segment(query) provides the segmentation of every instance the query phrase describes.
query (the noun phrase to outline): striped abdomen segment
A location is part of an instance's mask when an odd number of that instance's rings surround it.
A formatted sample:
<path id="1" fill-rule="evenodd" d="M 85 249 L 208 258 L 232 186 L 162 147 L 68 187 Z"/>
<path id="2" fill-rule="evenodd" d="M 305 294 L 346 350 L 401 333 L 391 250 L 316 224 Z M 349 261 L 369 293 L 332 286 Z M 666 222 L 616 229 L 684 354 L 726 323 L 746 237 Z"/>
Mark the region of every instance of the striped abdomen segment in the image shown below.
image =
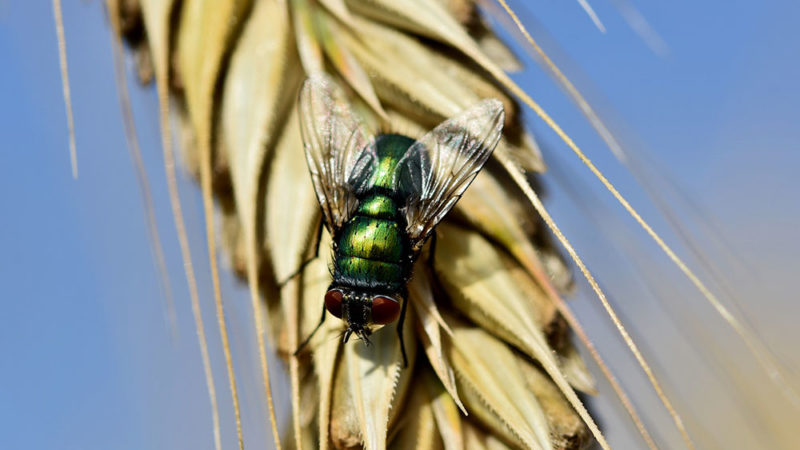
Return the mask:
<path id="1" fill-rule="evenodd" d="M 379 288 L 395 291 L 402 289 L 407 275 L 407 259 L 408 247 L 404 229 L 399 223 L 396 204 L 389 196 L 373 193 L 362 200 L 356 213 L 343 227 L 338 237 L 334 275 L 337 280 L 352 287 Z"/>

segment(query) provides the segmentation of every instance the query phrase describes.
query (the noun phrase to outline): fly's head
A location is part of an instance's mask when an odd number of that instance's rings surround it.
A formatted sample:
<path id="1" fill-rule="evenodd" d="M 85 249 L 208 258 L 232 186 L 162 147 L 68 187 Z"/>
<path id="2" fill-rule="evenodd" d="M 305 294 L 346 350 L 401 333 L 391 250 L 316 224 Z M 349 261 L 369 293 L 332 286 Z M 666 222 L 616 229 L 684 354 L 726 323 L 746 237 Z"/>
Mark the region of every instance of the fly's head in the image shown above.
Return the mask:
<path id="1" fill-rule="evenodd" d="M 401 303 L 397 294 L 377 294 L 341 287 L 331 286 L 325 296 L 325 308 L 333 315 L 345 321 L 348 325 L 344 338 L 345 343 L 352 334 L 369 344 L 368 336 L 372 333 L 370 325 L 385 325 L 397 320 L 401 311 Z"/>

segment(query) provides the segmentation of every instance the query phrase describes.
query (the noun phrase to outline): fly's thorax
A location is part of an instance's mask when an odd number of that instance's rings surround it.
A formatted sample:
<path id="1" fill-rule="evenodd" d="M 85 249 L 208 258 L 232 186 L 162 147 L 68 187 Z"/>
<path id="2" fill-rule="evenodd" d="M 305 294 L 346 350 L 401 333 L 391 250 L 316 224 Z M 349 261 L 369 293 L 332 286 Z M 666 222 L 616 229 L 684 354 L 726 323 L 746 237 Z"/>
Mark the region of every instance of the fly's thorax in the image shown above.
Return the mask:
<path id="1" fill-rule="evenodd" d="M 378 162 L 371 179 L 370 185 L 374 187 L 386 189 L 394 189 L 395 179 L 395 173 L 397 168 L 397 164 L 405 154 L 408 149 L 415 141 L 409 137 L 393 134 L 386 134 L 378 137 L 375 143 Z"/>

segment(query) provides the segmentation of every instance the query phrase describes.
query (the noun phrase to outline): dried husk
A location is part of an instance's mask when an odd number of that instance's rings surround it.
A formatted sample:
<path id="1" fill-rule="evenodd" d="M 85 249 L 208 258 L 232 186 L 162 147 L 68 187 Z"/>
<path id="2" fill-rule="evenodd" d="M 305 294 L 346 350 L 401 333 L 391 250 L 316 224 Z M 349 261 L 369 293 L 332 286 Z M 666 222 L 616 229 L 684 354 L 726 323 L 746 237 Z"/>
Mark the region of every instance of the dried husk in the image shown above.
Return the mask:
<path id="1" fill-rule="evenodd" d="M 464 449 L 467 450 L 508 450 L 514 448 L 508 445 L 498 438 L 487 432 L 475 425 L 467 425 L 464 429 L 465 444 Z"/>
<path id="2" fill-rule="evenodd" d="M 462 427 L 462 417 L 463 405 L 456 405 L 453 397 L 444 389 L 442 385 L 430 372 L 426 372 L 422 378 L 430 399 L 430 404 L 437 428 L 443 442 L 443 445 L 446 450 L 456 450 L 464 448 L 464 443 Z"/>
<path id="3" fill-rule="evenodd" d="M 334 379 L 337 358 L 341 349 L 339 336 L 341 330 L 334 321 L 326 321 L 309 344 L 314 350 L 312 362 L 319 391 L 317 399 L 319 411 L 324 412 L 317 417 L 320 448 L 324 449 L 328 447 L 331 426 L 330 421 L 334 392 Z M 309 336 L 317 325 L 321 311 L 319 299 L 323 297 L 330 283 L 328 265 L 329 253 L 325 252 L 322 257 L 311 262 L 303 274 L 303 294 L 301 308 L 301 316 L 303 320 L 300 328 L 302 336 Z M 326 232 L 322 237 L 320 245 L 326 248 L 330 245 L 330 239 Z"/>
<path id="4" fill-rule="evenodd" d="M 447 391 L 462 411 L 467 413 L 458 395 L 455 383 L 455 376 L 448 359 L 444 352 L 441 331 L 453 334 L 440 315 L 432 294 L 432 289 L 427 271 L 423 270 L 418 270 L 414 279 L 410 284 L 409 288 L 410 300 L 418 313 L 419 321 L 417 329 L 421 342 L 432 368 Z"/>
<path id="5" fill-rule="evenodd" d="M 224 0 L 219 2 L 141 0 L 139 8 L 115 9 L 128 16 L 127 23 L 144 27 L 146 41 L 135 43 L 141 55 L 150 55 L 156 73 L 169 73 L 175 108 L 184 138 L 184 163 L 195 176 L 210 166 L 214 191 L 222 211 L 221 242 L 237 274 L 246 275 L 249 250 L 255 249 L 260 288 L 270 316 L 271 345 L 291 363 L 295 425 L 285 443 L 301 448 L 579 448 L 589 442 L 587 429 L 551 378 L 566 380 L 577 389 L 591 392 L 594 384 L 570 341 L 546 284 L 566 290 L 570 279 L 568 269 L 542 233 L 538 218 L 527 206 L 523 196 L 491 162 L 438 230 L 435 250 L 426 249 L 414 269 L 404 334 L 410 367 L 404 369 L 394 323 L 374 332 L 371 346 L 339 342 L 343 323 L 330 316 L 302 354 L 292 357 L 297 344 L 317 326 L 329 278 L 330 236 L 323 231 L 318 257 L 304 266 L 316 253 L 320 214 L 303 155 L 297 108 L 297 89 L 309 71 L 328 70 L 343 84 L 354 107 L 374 131 L 398 131 L 414 137 L 484 97 L 497 97 L 506 105 L 506 129 L 497 151 L 509 156 L 531 173 L 545 168 L 534 140 L 521 125 L 518 105 L 489 73 L 520 67 L 515 57 L 482 22 L 472 1 L 408 0 L 302 0 L 262 2 Z M 551 363 L 549 371 L 543 372 L 538 362 Z M 131 20 L 139 11 L 143 20 Z"/>
<path id="6" fill-rule="evenodd" d="M 424 389 L 415 389 L 409 395 L 406 406 L 408 410 L 415 411 L 415 415 L 407 415 L 400 420 L 389 445 L 389 449 L 394 450 L 443 450 L 442 440 L 439 435 L 429 395 Z"/>
<path id="7" fill-rule="evenodd" d="M 447 319 L 451 324 L 455 323 L 452 341 L 448 347 L 450 357 L 457 375 L 459 390 L 469 411 L 475 415 L 484 427 L 491 430 L 509 445 L 530 448 L 570 448 L 558 444 L 582 432 L 583 428 L 577 415 L 563 397 L 558 404 L 544 404 L 538 396 L 525 395 L 530 390 L 541 391 L 545 388 L 531 384 L 537 381 L 530 374 L 530 362 L 516 354 L 499 340 L 489 335 L 476 327 L 460 323 L 455 319 Z M 563 412 L 559 407 L 569 411 L 569 416 L 561 417 L 551 411 Z M 559 421 L 557 427 L 553 421 Z"/>
<path id="8" fill-rule="evenodd" d="M 554 306 L 527 273 L 517 265 L 500 249 L 492 245 L 478 233 L 448 224 L 441 224 L 437 237 L 434 267 L 443 287 L 456 308 L 472 320 L 534 357 L 533 344 L 558 316 Z"/>
<path id="9" fill-rule="evenodd" d="M 591 438 L 587 430 L 583 427 L 580 419 L 575 413 L 559 390 L 542 370 L 529 362 L 521 362 L 520 366 L 529 388 L 539 402 L 550 425 L 552 444 L 554 448 L 571 448 L 582 447 L 588 444 Z"/>

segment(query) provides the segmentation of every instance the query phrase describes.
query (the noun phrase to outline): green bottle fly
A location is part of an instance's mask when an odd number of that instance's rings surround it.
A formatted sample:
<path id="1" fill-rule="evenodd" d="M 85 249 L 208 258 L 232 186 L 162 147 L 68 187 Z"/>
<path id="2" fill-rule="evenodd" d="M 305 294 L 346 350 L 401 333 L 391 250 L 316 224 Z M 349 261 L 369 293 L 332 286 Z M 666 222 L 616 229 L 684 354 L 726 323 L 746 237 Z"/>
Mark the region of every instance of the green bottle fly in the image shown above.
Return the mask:
<path id="1" fill-rule="evenodd" d="M 301 127 L 309 170 L 323 215 L 324 223 L 333 238 L 332 282 L 325 296 L 321 324 L 327 311 L 346 322 L 345 343 L 352 333 L 367 342 L 373 325 L 389 324 L 399 319 L 397 330 L 405 363 L 405 350 L 402 346 L 402 326 L 407 305 L 407 284 L 411 276 L 411 269 L 423 246 L 439 222 L 455 204 L 484 165 L 501 136 L 504 117 L 501 101 L 486 100 L 441 124 L 418 140 L 395 134 L 384 134 L 374 138 L 369 136 L 346 105 L 343 94 L 330 79 L 322 75 L 314 75 L 305 82 L 300 97 Z M 299 351 L 312 337 L 313 333 L 301 345 Z"/>

